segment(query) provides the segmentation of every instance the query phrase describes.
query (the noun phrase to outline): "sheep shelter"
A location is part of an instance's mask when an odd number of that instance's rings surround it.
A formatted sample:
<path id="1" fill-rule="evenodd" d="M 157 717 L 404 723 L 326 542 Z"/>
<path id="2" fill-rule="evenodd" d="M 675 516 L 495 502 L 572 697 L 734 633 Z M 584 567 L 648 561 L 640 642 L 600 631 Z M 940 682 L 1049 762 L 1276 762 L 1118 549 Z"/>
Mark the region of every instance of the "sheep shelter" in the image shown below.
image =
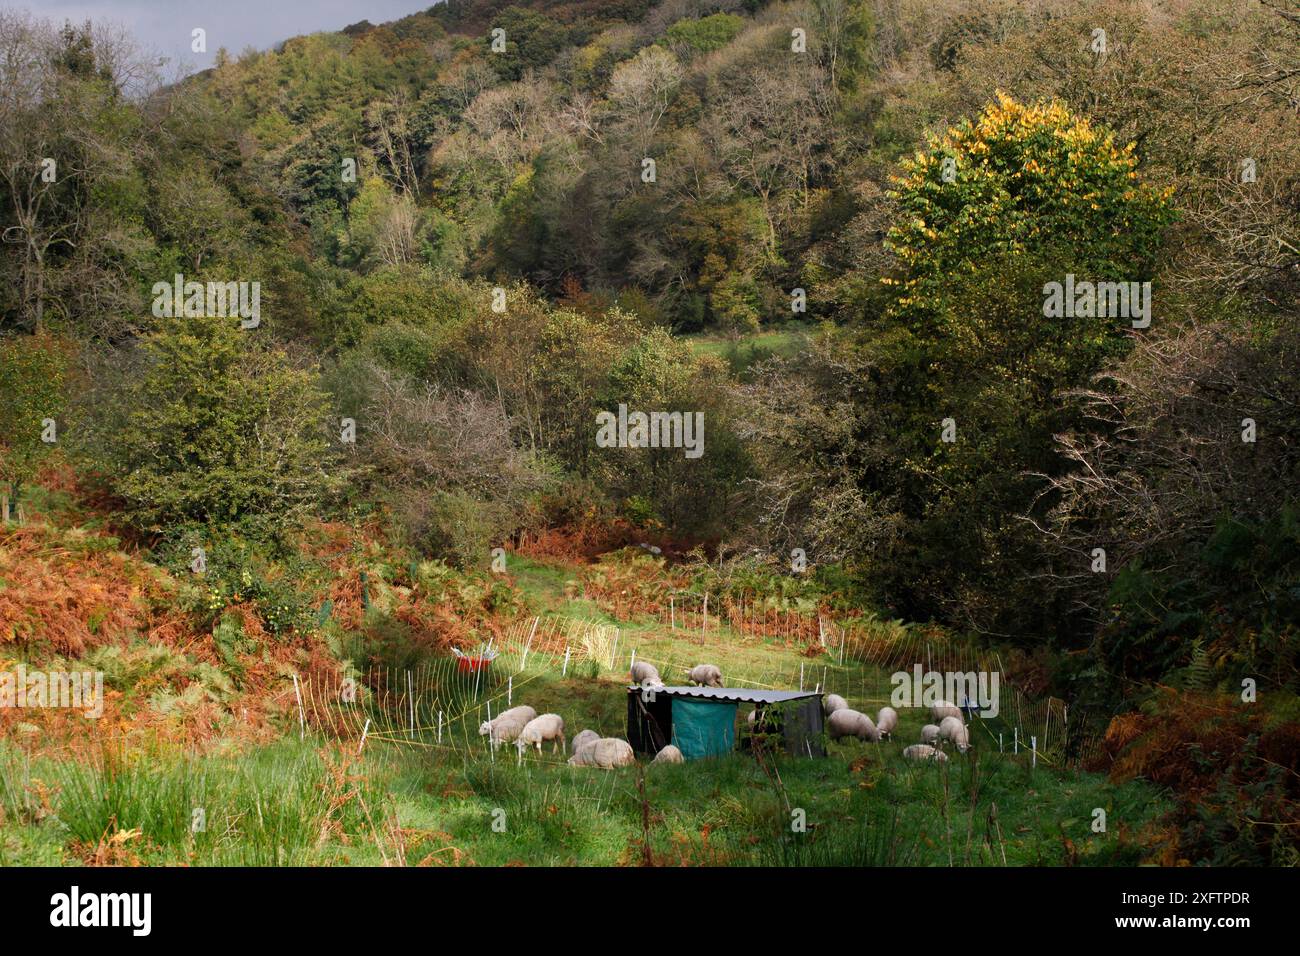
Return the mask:
<path id="1" fill-rule="evenodd" d="M 825 756 L 822 694 L 809 691 L 781 691 L 693 686 L 668 686 L 655 688 L 652 693 L 634 685 L 628 689 L 627 738 L 637 753 L 653 755 L 670 743 L 676 745 L 687 761 L 730 753 L 735 747 L 738 712 L 740 703 L 752 703 L 759 712 L 768 715 L 769 732 L 780 736 L 787 752 L 793 755 Z"/>

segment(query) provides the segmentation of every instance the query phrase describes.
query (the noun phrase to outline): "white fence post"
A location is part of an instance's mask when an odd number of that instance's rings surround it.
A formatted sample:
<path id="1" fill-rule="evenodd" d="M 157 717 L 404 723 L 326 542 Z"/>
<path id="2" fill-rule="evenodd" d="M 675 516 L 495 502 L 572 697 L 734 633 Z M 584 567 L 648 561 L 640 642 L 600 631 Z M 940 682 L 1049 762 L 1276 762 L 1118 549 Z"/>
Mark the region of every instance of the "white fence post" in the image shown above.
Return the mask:
<path id="1" fill-rule="evenodd" d="M 300 720 L 300 741 L 305 736 L 305 719 L 302 698 L 298 678 L 296 672 L 293 675 L 293 679 Z"/>

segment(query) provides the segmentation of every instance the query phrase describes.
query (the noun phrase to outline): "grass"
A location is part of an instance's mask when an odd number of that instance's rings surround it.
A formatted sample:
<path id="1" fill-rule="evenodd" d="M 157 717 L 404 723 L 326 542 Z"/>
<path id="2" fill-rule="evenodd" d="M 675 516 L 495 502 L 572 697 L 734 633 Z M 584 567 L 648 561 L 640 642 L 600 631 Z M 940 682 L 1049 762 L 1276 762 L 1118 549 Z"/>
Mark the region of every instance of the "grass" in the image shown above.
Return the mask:
<path id="1" fill-rule="evenodd" d="M 726 361 L 734 374 L 742 375 L 753 365 L 773 356 L 790 356 L 796 354 L 803 346 L 812 329 L 809 323 L 790 321 L 776 327 L 768 327 L 756 333 L 738 338 L 733 338 L 715 333 L 705 333 L 683 336 L 693 349 L 720 357 Z"/>
<path id="2" fill-rule="evenodd" d="M 1005 721 L 975 725 L 973 753 L 939 764 L 914 764 L 900 758 L 928 718 L 920 711 L 904 710 L 893 741 L 830 743 L 827 759 L 765 758 L 745 752 L 679 766 L 651 764 L 611 771 L 568 767 L 562 755 L 531 754 L 519 764 L 510 748 L 492 754 L 476 731 L 481 720 L 512 702 L 563 715 L 568 736 L 588 727 L 608 737 L 625 734 L 627 664 L 631 651 L 657 665 L 668 683 L 683 683 L 685 669 L 704 660 L 720 665 L 729 685 L 790 688 L 820 683 L 870 714 L 889 699 L 890 675 L 878 667 L 784 640 L 743 635 L 723 626 L 704 633 L 670 628 L 649 617 L 616 622 L 594 602 L 567 598 L 572 566 L 512 556 L 510 577 L 536 612 L 619 626 L 618 670 L 575 656 L 562 675 L 563 648 L 533 646 L 524 667 L 519 650 L 507 646 L 484 678 L 470 681 L 449 657 L 429 661 L 415 679 L 420 704 L 412 715 L 401 696 L 408 679 L 401 668 L 385 673 L 393 695 L 385 711 L 371 697 L 340 715 L 338 740 L 311 733 L 298 739 L 296 712 L 283 718 L 283 736 L 269 746 L 225 740 L 199 754 L 174 744 L 106 748 L 88 757 L 28 756 L 32 741 L 0 741 L 0 865 L 132 863 L 202 865 L 609 865 L 664 864 L 861 866 L 870 865 L 1133 864 L 1145 858 L 1171 805 L 1164 794 L 1141 782 L 1120 783 L 997 750 Z M 129 692 L 166 659 L 108 649 L 90 655 L 108 673 L 106 684 Z M 1106 810 L 1108 832 L 1091 832 L 1095 808 Z M 356 755 L 364 717 L 371 721 L 364 751 Z M 336 707 L 337 695 L 317 690 L 315 699 Z"/>
<path id="3" fill-rule="evenodd" d="M 607 772 L 566 766 L 561 755 L 531 755 L 520 764 L 508 748 L 491 755 L 476 733 L 486 699 L 497 713 L 505 705 L 502 672 L 513 672 L 517 662 L 508 652 L 493 665 L 497 673 L 474 708 L 446 727 L 442 746 L 423 725 L 413 737 L 376 721 L 362 757 L 354 762 L 355 740 L 286 739 L 236 756 L 112 754 L 91 763 L 27 759 L 11 744 L 0 749 L 1 865 L 60 861 L 275 865 L 279 864 L 574 865 L 669 864 L 772 865 L 1033 865 L 1137 863 L 1167 804 L 1158 792 L 1139 782 L 1115 785 L 1098 775 L 1030 766 L 1028 755 L 1001 754 L 985 745 L 944 765 L 905 763 L 900 749 L 919 737 L 920 712 L 905 712 L 894 741 L 831 743 L 828 759 L 776 758 L 766 768 L 747 753 L 679 766 L 653 765 Z M 622 736 L 626 701 L 622 678 L 587 662 L 561 677 L 548 656 L 534 652 L 513 682 L 513 701 L 564 715 L 569 735 L 584 727 Z M 801 657 L 780 644 L 726 634 L 706 640 L 641 620 L 624 629 L 624 640 L 646 656 L 688 664 L 706 656 L 734 675 L 797 676 Z M 1096 807 L 1106 809 L 1109 833 L 1091 833 Z M 874 687 L 867 667 L 850 663 L 841 670 Z M 207 830 L 193 832 L 193 813 L 202 807 Z"/>

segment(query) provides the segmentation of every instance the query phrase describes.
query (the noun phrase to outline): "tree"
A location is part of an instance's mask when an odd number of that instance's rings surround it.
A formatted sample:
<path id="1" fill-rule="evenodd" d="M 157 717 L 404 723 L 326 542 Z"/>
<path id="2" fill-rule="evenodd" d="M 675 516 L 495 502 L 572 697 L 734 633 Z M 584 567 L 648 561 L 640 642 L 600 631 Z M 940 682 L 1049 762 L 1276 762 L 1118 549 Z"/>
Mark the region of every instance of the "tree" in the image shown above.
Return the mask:
<path id="1" fill-rule="evenodd" d="M 147 360 L 145 373 L 128 384 L 120 398 L 125 410 L 123 426 L 100 452 L 109 459 L 113 490 L 124 499 L 128 521 L 145 531 L 161 532 L 178 523 L 222 524 L 250 519 L 275 532 L 301 519 L 344 479 L 344 470 L 331 462 L 327 427 L 329 405 L 312 372 L 293 367 L 282 352 L 254 340 L 254 335 L 227 319 L 179 318 L 168 320 L 144 344 Z"/>
<path id="2" fill-rule="evenodd" d="M 64 405 L 63 382 L 67 367 L 66 345 L 45 333 L 34 336 L 19 334 L 0 338 L 0 444 L 0 480 L 7 484 L 3 509 L 5 519 L 19 502 L 23 485 L 32 478 L 40 461 L 53 446 L 53 442 L 45 440 L 53 435 L 56 441 L 60 424 L 58 417 Z"/>
<path id="3" fill-rule="evenodd" d="M 650 146 L 670 104 L 674 93 L 683 78 L 683 71 L 676 57 L 669 51 L 657 46 L 648 46 L 616 67 L 610 85 L 609 97 L 621 125 L 642 157 L 649 155 Z"/>
<path id="4" fill-rule="evenodd" d="M 976 273 L 991 256 L 1057 258 L 1069 269 L 1093 279 L 1148 279 L 1164 227 L 1173 220 L 1168 191 L 1158 191 L 1139 182 L 1133 144 L 1118 146 L 1112 133 L 1074 115 L 1059 101 L 1024 105 L 1002 93 L 973 120 L 966 120 L 929 140 L 927 147 L 902 163 L 901 175 L 893 178 L 897 217 L 886 242 L 900 260 L 901 277 L 885 280 L 896 287 L 895 312 L 913 316 L 941 308 L 943 293 L 963 277 Z"/>

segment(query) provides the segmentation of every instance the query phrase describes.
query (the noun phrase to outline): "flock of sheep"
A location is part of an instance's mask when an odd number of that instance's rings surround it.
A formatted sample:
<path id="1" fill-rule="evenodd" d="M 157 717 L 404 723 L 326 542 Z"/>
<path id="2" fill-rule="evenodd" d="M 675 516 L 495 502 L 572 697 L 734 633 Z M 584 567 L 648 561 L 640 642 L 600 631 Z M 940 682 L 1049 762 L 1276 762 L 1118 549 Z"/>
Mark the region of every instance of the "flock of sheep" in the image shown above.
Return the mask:
<path id="1" fill-rule="evenodd" d="M 507 710 L 480 725 L 479 734 L 487 737 L 494 750 L 503 744 L 514 743 L 520 759 L 529 747 L 535 747 L 540 755 L 543 742 L 553 742 L 552 752 L 568 752 L 564 721 L 560 715 L 551 713 L 539 715 L 532 706 L 522 705 Z M 619 738 L 603 737 L 589 729 L 584 729 L 572 738 L 572 752 L 568 764 L 575 766 L 591 766 L 610 769 L 635 763 L 634 750 L 627 741 Z M 635 662 L 630 670 L 633 682 L 647 689 L 665 686 L 656 668 L 644 662 Z M 714 665 L 702 664 L 690 669 L 689 679 L 702 686 L 723 687 L 721 670 Z M 682 763 L 684 759 L 679 747 L 670 744 L 658 751 L 653 763 Z"/>
<path id="2" fill-rule="evenodd" d="M 921 730 L 922 742 L 905 747 L 901 754 L 905 759 L 947 761 L 947 756 L 942 747 L 950 742 L 960 753 L 965 753 L 970 749 L 969 734 L 961 709 L 946 701 L 938 701 L 931 709 L 931 719 L 938 722 L 926 724 Z M 890 706 L 880 708 L 875 723 L 866 715 L 850 708 L 844 698 L 835 694 L 827 694 L 824 699 L 823 704 L 827 719 L 827 733 L 835 741 L 849 736 L 871 742 L 890 739 L 898 723 L 898 713 Z"/>
<path id="3" fill-rule="evenodd" d="M 529 747 L 535 747 L 540 755 L 543 742 L 553 742 L 552 752 L 568 751 L 563 718 L 553 713 L 538 715 L 533 707 L 522 705 L 507 710 L 480 725 L 479 736 L 487 736 L 494 751 L 503 743 L 514 743 L 520 759 Z M 950 743 L 962 754 L 970 748 L 969 733 L 961 710 L 947 701 L 940 701 L 930 709 L 933 722 L 922 727 L 922 742 L 905 747 L 901 755 L 908 760 L 947 761 L 947 756 L 942 747 Z M 888 705 L 880 709 L 874 722 L 865 714 L 850 708 L 844 697 L 828 693 L 823 700 L 828 735 L 834 740 L 851 737 L 870 742 L 890 739 L 898 724 L 898 712 Z M 569 765 L 610 769 L 635 763 L 634 750 L 626 740 L 602 736 L 589 729 L 585 729 L 573 737 Z M 664 688 L 664 684 L 656 667 L 644 661 L 632 663 L 630 674 L 632 682 L 644 689 Z M 713 664 L 698 664 L 688 672 L 689 680 L 700 686 L 723 687 L 722 671 Z M 679 748 L 670 743 L 659 751 L 652 762 L 681 763 L 684 758 Z M 752 727 L 762 718 L 756 709 L 746 718 Z"/>
<path id="4" fill-rule="evenodd" d="M 568 751 L 563 718 L 553 713 L 538 715 L 532 706 L 520 705 L 503 712 L 491 720 L 483 722 L 479 729 L 480 736 L 487 736 L 494 750 L 504 743 L 514 743 L 520 759 L 529 747 L 535 747 L 540 755 L 543 742 L 553 742 L 552 752 Z M 585 729 L 574 736 L 569 764 L 575 766 L 592 766 L 608 769 L 635 764 L 635 756 L 631 745 L 625 740 L 617 738 L 603 738 L 591 729 Z M 655 756 L 654 763 L 682 763 L 684 758 L 677 746 L 667 745 Z"/>

